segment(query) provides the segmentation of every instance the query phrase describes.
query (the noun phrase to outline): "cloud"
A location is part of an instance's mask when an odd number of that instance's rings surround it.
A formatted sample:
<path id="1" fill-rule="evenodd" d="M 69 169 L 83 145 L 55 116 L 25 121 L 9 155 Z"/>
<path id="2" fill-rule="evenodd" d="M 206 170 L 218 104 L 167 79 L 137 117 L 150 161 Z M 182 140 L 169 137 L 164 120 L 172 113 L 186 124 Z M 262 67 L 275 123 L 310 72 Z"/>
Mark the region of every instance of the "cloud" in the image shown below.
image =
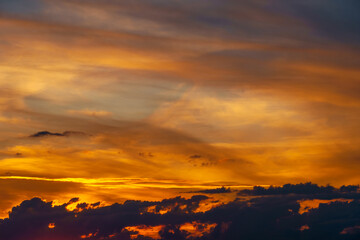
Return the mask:
<path id="1" fill-rule="evenodd" d="M 47 131 L 41 131 L 34 134 L 30 135 L 30 137 L 35 137 L 33 138 L 39 137 L 54 136 L 58 136 L 62 137 L 67 136 L 85 136 L 86 134 L 82 132 L 74 131 L 66 131 L 62 133 L 55 133 Z"/>
<path id="2" fill-rule="evenodd" d="M 355 226 L 351 227 L 348 227 L 343 229 L 343 231 L 339 234 L 345 234 L 356 235 L 356 236 L 360 235 L 360 226 Z"/>
<path id="3" fill-rule="evenodd" d="M 23 202 L 18 206 L 13 208 L 8 219 L 1 220 L 0 227 L 0 235 L 9 239 L 18 239 L 22 236 L 30 236 L 34 238 L 40 237 L 51 237 L 63 239 L 64 237 L 68 237 L 72 239 L 80 239 L 82 235 L 86 235 L 97 232 L 99 238 L 108 236 L 114 234 L 119 234 L 123 231 L 125 226 L 132 226 L 142 224 L 153 225 L 169 223 L 171 224 L 182 223 L 192 218 L 191 215 L 197 215 L 192 212 L 196 209 L 199 203 L 208 198 L 205 196 L 194 196 L 190 199 L 185 199 L 180 197 L 172 199 L 166 199 L 160 202 L 127 201 L 122 204 L 115 204 L 106 207 L 90 208 L 84 208 L 83 204 L 78 204 L 76 209 L 70 211 L 66 209 L 67 205 L 75 201 L 70 199 L 69 203 L 58 206 L 53 206 L 52 202 L 46 202 L 38 198 L 34 198 Z M 170 211 L 164 214 L 156 213 L 149 213 L 145 211 L 149 206 L 154 206 L 160 210 L 169 207 Z M 49 222 L 53 224 L 54 228 L 48 229 Z M 103 225 L 107 221 L 110 225 Z M 179 220 L 176 216 L 180 217 Z"/>
<path id="4" fill-rule="evenodd" d="M 342 192 L 357 192 L 359 189 L 359 185 L 344 185 L 342 186 L 341 186 L 339 190 Z"/>
<path id="5" fill-rule="evenodd" d="M 215 194 L 231 193 L 232 192 L 230 188 L 227 188 L 223 186 L 224 187 L 212 189 L 208 189 L 197 191 L 197 193 Z"/>
<path id="6" fill-rule="evenodd" d="M 0 1 L 0 97 L 0 168 L 3 175 L 25 179 L 1 179 L 3 191 L 0 207 L 2 211 L 24 199 L 42 195 L 46 200 L 71 198 L 73 194 L 89 201 L 105 200 L 109 203 L 135 198 L 152 200 L 172 196 L 178 191 L 194 191 L 225 186 L 228 181 L 236 186 L 243 185 L 282 184 L 287 182 L 314 181 L 324 184 L 357 184 L 359 180 L 359 147 L 360 112 L 359 65 L 358 2 L 354 0 L 344 2 L 315 0 L 294 1 L 232 0 L 169 1 L 161 0 L 118 1 L 30 0 Z M 341 191 L 317 187 L 288 186 L 269 190 L 259 187 L 247 193 L 259 196 L 285 195 L 312 196 L 316 193 L 322 198 L 354 196 L 356 186 L 344 187 Z M 227 229 L 240 237 L 245 237 L 234 228 L 228 215 L 217 228 L 217 239 Z M 62 132 L 66 128 L 89 134 L 89 138 L 64 138 L 77 134 Z M 175 231 L 181 235 L 183 229 L 177 225 L 164 229 L 164 235 Z M 250 229 L 238 228 L 247 233 L 265 227 L 255 221 Z M 192 207 L 182 205 L 177 211 L 187 215 Z M 269 226 L 277 227 L 274 219 L 265 218 Z M 96 230 L 90 226 L 91 232 L 84 231 L 83 235 L 96 234 Z M 304 234 L 317 228 L 309 224 Z M 291 229 L 299 229 L 308 223 L 302 223 Z M 132 177 L 138 180 L 120 181 Z M 33 134 L 40 129 L 50 130 Z M 53 231 L 62 226 L 56 223 Z M 37 135 L 30 138 L 20 137 Z"/>
<path id="7" fill-rule="evenodd" d="M 12 209 L 8 218 L 0 220 L 0 235 L 9 240 L 19 240 L 26 236 L 31 240 L 43 237 L 62 240 L 67 239 L 80 239 L 88 237 L 95 240 L 100 239 L 134 239 L 169 239 L 170 235 L 174 239 L 204 240 L 209 239 L 262 239 L 266 237 L 273 239 L 311 239 L 317 236 L 322 236 L 327 238 L 346 239 L 350 236 L 355 238 L 359 236 L 358 227 L 360 223 L 356 217 L 360 212 L 359 196 L 353 195 L 356 199 L 350 202 L 342 202 L 336 201 L 323 204 L 306 212 L 299 213 L 300 205 L 298 201 L 305 195 L 269 196 L 258 197 L 247 199 L 239 199 L 216 206 L 205 212 L 195 212 L 200 202 L 209 200 L 204 196 L 198 195 L 187 199 L 180 197 L 151 202 L 147 201 L 126 201 L 122 204 L 115 204 L 108 206 L 101 206 L 88 203 L 79 203 L 75 209 L 69 210 L 66 206 L 79 200 L 74 198 L 67 203 L 57 206 L 52 203 L 36 198 L 24 201 Z M 316 197 L 316 194 L 309 194 L 309 198 Z"/>
<path id="8" fill-rule="evenodd" d="M 358 196 L 360 191 L 358 191 L 359 187 L 358 185 L 344 185 L 339 188 L 336 188 L 330 185 L 324 186 L 320 186 L 310 182 L 305 183 L 293 184 L 286 184 L 282 186 L 271 186 L 267 188 L 260 186 L 254 186 L 253 189 L 246 189 L 238 191 L 238 196 L 245 195 L 259 196 L 276 195 L 289 195 L 312 196 L 316 196 L 321 199 L 323 198 L 328 199 L 335 198 L 343 196 Z M 345 197 L 350 198 L 352 197 Z"/>
<path id="9" fill-rule="evenodd" d="M 69 110 L 68 113 L 77 115 L 76 114 L 88 116 L 95 117 L 108 117 L 112 115 L 112 113 L 107 111 L 104 111 L 84 109 L 85 110 Z"/>
<path id="10" fill-rule="evenodd" d="M 46 131 L 40 131 L 42 132 L 38 132 L 30 136 L 31 137 L 37 137 L 52 136 L 64 136 L 64 134 L 58 133 L 53 133 Z"/>
<path id="11" fill-rule="evenodd" d="M 308 195 L 317 194 L 329 194 L 334 193 L 336 189 L 333 187 L 329 185 L 324 187 L 325 186 L 319 186 L 310 182 L 306 183 L 294 184 L 286 184 L 282 186 L 277 187 L 275 186 L 270 186 L 269 188 L 265 188 L 261 186 L 254 186 L 252 190 L 246 190 L 248 189 L 242 190 L 238 193 L 240 194 L 259 195 L 270 195 L 303 194 L 310 194 Z M 348 186 L 348 188 L 344 187 L 347 189 L 352 189 L 352 186 Z M 357 187 L 355 190 L 356 191 Z"/>

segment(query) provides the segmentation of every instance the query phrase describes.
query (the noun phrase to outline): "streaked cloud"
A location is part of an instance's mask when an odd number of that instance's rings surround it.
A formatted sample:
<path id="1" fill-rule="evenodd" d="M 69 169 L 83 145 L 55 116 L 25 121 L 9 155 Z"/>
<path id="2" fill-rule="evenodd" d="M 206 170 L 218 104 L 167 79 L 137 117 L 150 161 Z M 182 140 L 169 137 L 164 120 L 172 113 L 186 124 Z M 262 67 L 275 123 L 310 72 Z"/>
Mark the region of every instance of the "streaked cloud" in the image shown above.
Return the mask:
<path id="1" fill-rule="evenodd" d="M 345 3 L 334 0 L 276 1 L 251 0 L 137 1 L 12 0 L 0 2 L 0 167 L 0 181 L 4 193 L 0 203 L 2 213 L 23 200 L 38 197 L 64 202 L 75 194 L 88 202 L 102 200 L 110 204 L 128 199 L 155 200 L 173 197 L 180 192 L 203 191 L 224 187 L 238 188 L 256 185 L 276 185 L 309 181 L 338 186 L 359 183 L 360 78 L 359 65 L 359 3 L 355 0 L 349 0 Z M 86 237 L 96 235 L 94 231 L 82 233 Z M 349 225 L 343 235 L 357 228 Z M 166 231 L 180 231 L 185 228 L 177 227 Z M 141 232 L 141 223 L 134 231 Z M 191 223 L 187 222 L 185 226 L 189 231 Z"/>

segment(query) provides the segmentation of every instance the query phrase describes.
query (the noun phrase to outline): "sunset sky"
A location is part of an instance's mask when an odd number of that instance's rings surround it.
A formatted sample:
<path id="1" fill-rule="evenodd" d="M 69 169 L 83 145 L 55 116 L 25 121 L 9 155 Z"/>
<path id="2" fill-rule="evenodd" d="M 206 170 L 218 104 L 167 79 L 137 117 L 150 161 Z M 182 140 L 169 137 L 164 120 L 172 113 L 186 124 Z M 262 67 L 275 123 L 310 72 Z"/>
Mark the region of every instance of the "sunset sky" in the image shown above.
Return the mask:
<path id="1" fill-rule="evenodd" d="M 322 185 L 330 184 L 336 187 L 360 182 L 360 2 L 356 0 L 339 1 L 335 0 L 270 1 L 262 0 L 137 0 L 0 0 L 0 218 L 5 218 L 12 207 L 34 197 L 62 204 L 75 197 L 85 202 L 100 202 L 104 206 L 129 200 L 156 201 L 177 196 L 191 197 L 191 192 L 217 188 L 224 186 L 239 190 L 258 185 L 266 186 L 312 182 Z M 218 195 L 217 198 L 228 202 L 230 197 Z"/>

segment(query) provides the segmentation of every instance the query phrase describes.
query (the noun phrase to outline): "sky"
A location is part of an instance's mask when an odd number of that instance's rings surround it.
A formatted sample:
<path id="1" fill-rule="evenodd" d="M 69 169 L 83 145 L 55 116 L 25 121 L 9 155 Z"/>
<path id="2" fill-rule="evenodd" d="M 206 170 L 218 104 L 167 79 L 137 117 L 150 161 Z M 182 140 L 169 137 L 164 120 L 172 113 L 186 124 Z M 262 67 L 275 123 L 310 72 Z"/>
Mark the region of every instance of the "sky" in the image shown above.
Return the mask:
<path id="1" fill-rule="evenodd" d="M 339 190 L 342 185 L 359 185 L 360 155 L 360 2 L 356 0 L 341 1 L 337 0 L 271 0 L 166 0 L 0 0 L 0 218 L 8 218 L 12 208 L 23 202 L 47 207 L 48 211 L 58 210 L 73 215 L 77 210 L 66 210 L 70 199 L 77 198 L 88 204 L 100 202 L 101 209 L 130 200 L 149 202 L 154 206 L 179 196 L 190 202 L 195 192 L 211 198 L 205 206 L 210 209 L 214 200 L 227 204 L 238 198 L 238 191 L 256 186 L 266 187 L 311 182 L 324 186 L 330 184 Z M 227 224 L 214 221 L 200 227 L 201 218 L 194 216 L 195 223 L 185 222 L 182 229 L 196 231 L 214 226 L 225 232 Z M 177 232 L 160 220 L 153 233 L 161 232 L 166 240 L 166 231 Z M 233 190 L 212 194 L 207 191 L 225 186 Z M 358 225 L 342 227 L 344 232 L 359 231 Z M 97 240 L 96 236 L 76 232 L 75 236 Z M 127 231 L 139 231 L 130 228 L 136 225 L 128 225 Z"/>

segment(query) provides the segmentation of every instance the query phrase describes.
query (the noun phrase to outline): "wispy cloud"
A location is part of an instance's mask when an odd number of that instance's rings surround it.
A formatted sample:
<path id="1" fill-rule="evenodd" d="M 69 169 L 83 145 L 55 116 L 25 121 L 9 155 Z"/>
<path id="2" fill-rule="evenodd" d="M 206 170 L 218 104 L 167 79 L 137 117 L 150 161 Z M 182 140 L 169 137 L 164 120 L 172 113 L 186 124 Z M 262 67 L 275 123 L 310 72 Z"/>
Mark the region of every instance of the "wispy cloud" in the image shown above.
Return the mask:
<path id="1" fill-rule="evenodd" d="M 358 1 L 349 0 L 345 3 L 334 0 L 276 1 L 251 0 L 209 1 L 135 1 L 13 0 L 0 2 L 0 170 L 4 194 L 0 202 L 2 212 L 25 198 L 44 195 L 48 200 L 69 197 L 74 191 L 89 201 L 102 197 L 111 203 L 136 196 L 158 199 L 163 193 L 169 198 L 177 191 L 195 191 L 197 186 L 202 190 L 228 186 L 283 184 L 287 182 L 311 181 L 338 185 L 359 183 L 360 103 Z M 141 179 L 136 184 L 128 180 L 123 183 L 121 179 Z M 119 188 L 119 194 L 112 195 L 110 188 Z M 85 137 L 75 137 L 75 132 L 87 133 Z"/>

